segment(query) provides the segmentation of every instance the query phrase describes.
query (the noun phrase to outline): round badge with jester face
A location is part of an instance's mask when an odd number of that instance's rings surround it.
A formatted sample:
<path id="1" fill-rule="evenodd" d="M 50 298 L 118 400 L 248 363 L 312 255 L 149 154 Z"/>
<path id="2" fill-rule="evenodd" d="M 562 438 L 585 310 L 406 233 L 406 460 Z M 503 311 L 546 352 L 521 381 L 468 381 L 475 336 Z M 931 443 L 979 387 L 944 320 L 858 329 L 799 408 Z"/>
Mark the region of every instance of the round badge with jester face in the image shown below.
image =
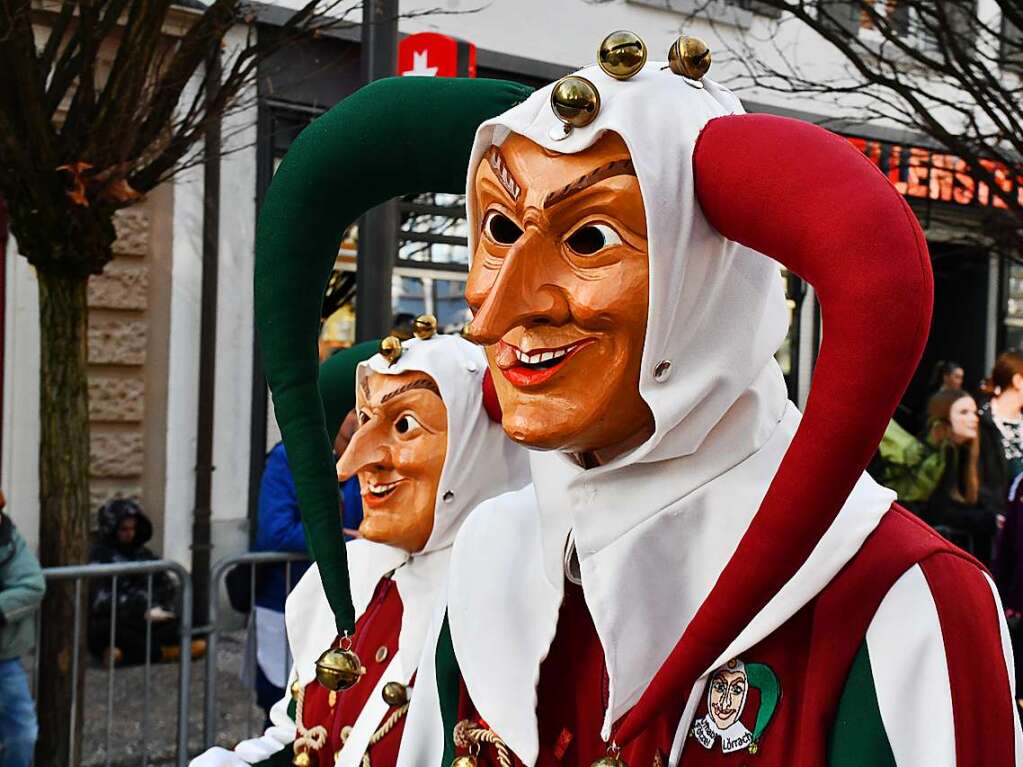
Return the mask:
<path id="1" fill-rule="evenodd" d="M 709 680 L 707 698 L 708 714 L 718 729 L 725 731 L 737 722 L 745 706 L 748 689 L 748 681 L 744 664 L 733 660 L 727 666 L 717 669 Z"/>
<path id="2" fill-rule="evenodd" d="M 713 749 L 720 742 L 721 752 L 730 753 L 745 748 L 755 754 L 760 738 L 772 718 L 780 700 L 781 693 L 777 678 L 771 669 L 764 664 L 752 663 L 747 664 L 740 660 L 734 659 L 711 672 L 707 683 L 706 702 L 707 713 L 693 724 L 691 734 L 704 748 Z M 759 691 L 759 702 L 752 730 L 741 719 L 746 709 L 751 686 Z"/>

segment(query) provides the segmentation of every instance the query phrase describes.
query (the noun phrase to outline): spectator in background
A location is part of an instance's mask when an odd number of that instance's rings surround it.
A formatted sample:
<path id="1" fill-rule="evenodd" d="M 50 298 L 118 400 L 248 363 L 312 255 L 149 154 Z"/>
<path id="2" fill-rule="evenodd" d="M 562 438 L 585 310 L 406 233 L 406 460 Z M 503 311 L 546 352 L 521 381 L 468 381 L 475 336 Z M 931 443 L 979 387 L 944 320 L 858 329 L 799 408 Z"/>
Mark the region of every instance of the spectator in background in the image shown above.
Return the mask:
<path id="1" fill-rule="evenodd" d="M 1023 352 L 1009 351 L 1000 355 L 996 361 L 990 377 L 992 392 L 990 400 L 980 409 L 981 429 L 992 451 L 1002 457 L 1001 465 L 1002 471 L 1000 479 L 1003 489 L 1003 495 L 1007 493 L 1009 481 L 1023 471 L 1023 376 Z M 993 456 L 990 463 L 996 463 Z"/>
<path id="2" fill-rule="evenodd" d="M 175 660 L 180 656 L 179 634 L 180 626 L 176 612 L 178 589 L 168 573 L 162 572 L 149 575 L 122 575 L 117 577 L 116 614 L 113 608 L 115 599 L 113 579 L 94 578 L 90 582 L 88 630 L 88 646 L 91 653 L 106 663 L 140 664 L 146 662 L 148 637 L 149 658 L 153 660 Z M 153 525 L 138 503 L 129 499 L 113 499 L 99 509 L 97 542 L 90 549 L 89 562 L 103 564 L 153 561 L 159 558 L 145 545 L 152 537 Z M 193 656 L 201 654 L 205 647 L 203 640 L 195 640 L 192 644 Z M 111 620 L 114 624 L 113 648 L 111 650 Z"/>
<path id="3" fill-rule="evenodd" d="M 38 560 L 29 549 L 8 515 L 2 511 L 7 502 L 0 490 L 0 767 L 28 767 L 31 763 L 38 730 L 37 716 L 21 657 L 33 647 L 36 639 L 34 614 L 41 602 L 45 591 L 45 582 Z"/>
<path id="4" fill-rule="evenodd" d="M 929 388 L 932 395 L 940 391 L 949 390 L 960 390 L 963 388 L 964 376 L 964 369 L 958 362 L 941 360 L 936 365 L 932 377 Z"/>
<path id="5" fill-rule="evenodd" d="M 283 697 L 289 665 L 287 654 L 284 618 L 284 606 L 287 595 L 309 567 L 309 562 L 294 562 L 289 566 L 284 563 L 265 565 L 257 569 L 255 600 L 250 631 L 254 631 L 256 662 L 254 686 L 258 705 L 269 715 L 270 708 Z M 267 455 L 260 486 L 255 551 L 307 553 L 305 534 L 301 519 L 295 487 L 283 443 L 278 442 Z"/>
<path id="6" fill-rule="evenodd" d="M 999 519 L 1003 519 L 1005 499 L 1004 464 L 1000 451 L 984 445 L 976 403 L 966 391 L 950 389 L 938 392 L 931 398 L 928 408 L 930 428 L 928 438 L 932 445 L 941 446 L 946 456 L 944 471 L 927 505 L 925 519 L 933 525 L 948 528 L 952 538 L 986 564 L 991 561 L 992 546 Z"/>

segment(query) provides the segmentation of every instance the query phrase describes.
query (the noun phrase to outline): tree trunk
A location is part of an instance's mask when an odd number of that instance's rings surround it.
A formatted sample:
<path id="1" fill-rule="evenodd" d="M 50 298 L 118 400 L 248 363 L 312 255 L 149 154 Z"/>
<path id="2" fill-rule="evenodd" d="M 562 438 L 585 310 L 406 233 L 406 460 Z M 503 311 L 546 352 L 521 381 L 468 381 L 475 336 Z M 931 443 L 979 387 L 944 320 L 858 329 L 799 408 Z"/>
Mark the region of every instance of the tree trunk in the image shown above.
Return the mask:
<path id="1" fill-rule="evenodd" d="M 41 339 L 40 399 L 41 438 L 39 460 L 40 496 L 40 560 L 44 567 L 84 563 L 87 557 L 89 524 L 89 433 L 87 376 L 87 278 L 42 270 L 38 271 Z M 37 698 L 40 729 L 35 762 L 36 767 L 74 767 L 80 760 L 82 709 L 86 660 L 85 652 L 87 583 L 82 583 L 78 614 L 79 628 L 75 631 L 75 589 L 73 581 L 51 582 L 42 607 L 42 629 L 39 647 L 41 662 Z M 78 633 L 77 669 L 74 662 L 74 636 Z"/>

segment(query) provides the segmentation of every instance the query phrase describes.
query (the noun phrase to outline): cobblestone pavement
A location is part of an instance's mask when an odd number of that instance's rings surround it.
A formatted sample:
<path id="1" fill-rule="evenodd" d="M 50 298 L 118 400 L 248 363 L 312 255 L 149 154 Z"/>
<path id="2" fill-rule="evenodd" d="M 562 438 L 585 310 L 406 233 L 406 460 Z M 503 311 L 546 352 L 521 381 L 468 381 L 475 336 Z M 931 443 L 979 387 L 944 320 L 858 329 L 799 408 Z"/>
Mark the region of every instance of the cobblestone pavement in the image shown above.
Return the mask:
<path id="1" fill-rule="evenodd" d="M 113 680 L 113 715 L 110 721 L 110 750 L 107 752 L 107 727 L 108 671 L 94 663 L 87 671 L 82 759 L 82 767 L 97 767 L 108 764 L 123 767 L 131 765 L 165 765 L 173 762 L 176 752 L 179 668 L 177 663 L 153 664 L 150 674 L 150 698 L 147 735 L 143 731 L 144 701 L 144 667 L 116 668 Z M 262 732 L 263 712 L 254 705 L 254 692 L 242 686 L 239 676 L 242 662 L 245 635 L 243 631 L 221 634 L 217 655 L 218 722 L 216 743 L 228 747 L 251 734 Z M 189 751 L 193 755 L 199 752 L 202 744 L 205 673 L 205 658 L 192 663 L 189 727 Z"/>

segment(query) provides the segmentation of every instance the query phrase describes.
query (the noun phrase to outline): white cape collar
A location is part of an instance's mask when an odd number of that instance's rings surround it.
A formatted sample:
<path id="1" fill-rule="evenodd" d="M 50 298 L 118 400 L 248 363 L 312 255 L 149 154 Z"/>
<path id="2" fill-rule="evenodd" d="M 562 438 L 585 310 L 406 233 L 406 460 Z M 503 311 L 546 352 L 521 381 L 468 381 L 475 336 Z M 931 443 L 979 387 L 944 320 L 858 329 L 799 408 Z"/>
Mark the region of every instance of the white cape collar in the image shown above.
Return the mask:
<path id="1" fill-rule="evenodd" d="M 564 550 L 569 532 L 575 533 L 586 602 L 604 650 L 610 685 L 603 734 L 633 706 L 700 606 L 749 525 L 798 426 L 801 414 L 783 399 L 781 409 L 754 403 L 758 426 L 745 434 L 746 454 L 724 418 L 721 435 L 740 462 L 725 471 L 714 471 L 714 462 L 700 457 L 716 453 L 714 432 L 697 454 L 652 464 L 634 464 L 609 471 L 583 470 L 557 453 L 533 453 L 531 463 L 535 486 L 491 500 L 471 515 L 455 545 L 451 564 L 448 610 L 453 645 L 467 690 L 479 713 L 527 766 L 537 759 L 536 689 L 541 665 L 554 637 L 563 591 Z M 824 588 L 858 550 L 896 497 L 864 475 L 805 564 L 741 633 L 709 671 L 768 636 Z"/>
<path id="2" fill-rule="evenodd" d="M 451 554 L 451 547 L 424 554 L 412 556 L 400 549 L 363 540 L 355 540 L 347 544 L 348 560 L 353 600 L 357 619 L 361 617 L 372 598 L 380 579 L 392 572 L 403 606 L 399 643 L 404 681 L 408 681 L 416 670 L 435 607 L 444 583 Z M 304 686 L 315 679 L 315 663 L 321 653 L 329 647 L 336 637 L 334 618 L 322 586 L 317 567 L 314 563 L 300 580 L 286 601 L 286 620 L 289 640 L 299 682 Z"/>

